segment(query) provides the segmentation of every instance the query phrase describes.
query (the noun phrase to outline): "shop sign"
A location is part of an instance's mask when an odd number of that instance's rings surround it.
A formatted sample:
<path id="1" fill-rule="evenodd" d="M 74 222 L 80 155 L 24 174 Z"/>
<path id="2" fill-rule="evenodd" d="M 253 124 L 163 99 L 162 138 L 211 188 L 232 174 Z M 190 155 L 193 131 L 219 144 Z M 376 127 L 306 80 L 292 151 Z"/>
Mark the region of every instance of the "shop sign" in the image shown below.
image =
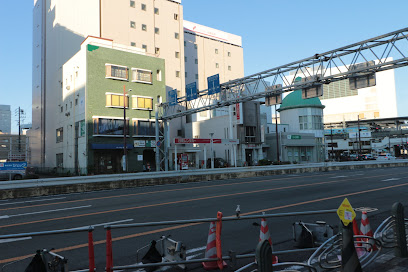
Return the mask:
<path id="1" fill-rule="evenodd" d="M 134 140 L 134 147 L 145 147 L 146 145 L 146 144 L 145 140 Z"/>
<path id="2" fill-rule="evenodd" d="M 287 139 L 292 140 L 297 140 L 301 139 L 301 135 L 287 135 Z"/>

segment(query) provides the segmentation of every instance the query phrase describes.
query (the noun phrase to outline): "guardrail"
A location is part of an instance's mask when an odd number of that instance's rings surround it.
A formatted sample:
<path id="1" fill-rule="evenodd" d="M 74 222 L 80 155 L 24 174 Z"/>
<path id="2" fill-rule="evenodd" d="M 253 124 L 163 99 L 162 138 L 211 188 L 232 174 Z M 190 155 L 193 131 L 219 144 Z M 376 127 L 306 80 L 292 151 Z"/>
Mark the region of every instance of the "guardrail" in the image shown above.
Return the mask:
<path id="1" fill-rule="evenodd" d="M 81 232 L 88 232 L 88 251 L 89 265 L 89 269 L 83 270 L 81 271 L 95 271 L 95 258 L 94 251 L 93 234 L 94 228 L 91 226 L 87 227 L 84 227 L 68 229 L 56 230 L 36 232 L 23 233 L 17 234 L 0 235 L 0 239 L 5 239 L 16 238 L 42 236 L 60 234 L 74 233 Z M 47 250 L 43 250 L 36 253 L 47 253 L 55 257 L 57 257 L 63 260 L 67 260 L 65 258 L 59 255 Z M 2 272 L 4 267 L 9 265 L 15 263 L 15 262 L 4 265 L 1 269 Z M 65 270 L 68 271 L 67 267 Z M 35 254 L 32 255 L 35 256 Z"/>
<path id="2" fill-rule="evenodd" d="M 283 213 L 273 214 L 266 214 L 258 215 L 240 216 L 238 213 L 235 217 L 233 216 L 225 217 L 221 219 L 217 216 L 217 218 L 207 218 L 183 220 L 170 221 L 150 222 L 144 223 L 124 224 L 108 226 L 105 226 L 106 232 L 106 247 L 107 251 L 106 258 L 106 271 L 109 272 L 116 270 L 126 270 L 162 266 L 181 265 L 197 263 L 204 263 L 228 260 L 234 263 L 237 259 L 250 258 L 255 258 L 255 254 L 234 255 L 230 252 L 229 256 L 223 256 L 218 247 L 217 248 L 217 258 L 207 258 L 179 261 L 148 264 L 142 264 L 119 266 L 114 266 L 112 256 L 113 256 L 112 247 L 112 236 L 111 231 L 115 229 L 131 228 L 160 226 L 165 225 L 178 225 L 199 223 L 214 222 L 221 225 L 224 222 L 257 219 L 293 216 L 334 213 L 338 210 L 334 209 L 330 210 L 308 211 L 300 212 Z M 282 251 L 273 252 L 273 254 L 295 253 L 305 251 L 305 249 L 297 249 L 295 250 Z M 315 249 L 306 249 L 309 251 Z"/>

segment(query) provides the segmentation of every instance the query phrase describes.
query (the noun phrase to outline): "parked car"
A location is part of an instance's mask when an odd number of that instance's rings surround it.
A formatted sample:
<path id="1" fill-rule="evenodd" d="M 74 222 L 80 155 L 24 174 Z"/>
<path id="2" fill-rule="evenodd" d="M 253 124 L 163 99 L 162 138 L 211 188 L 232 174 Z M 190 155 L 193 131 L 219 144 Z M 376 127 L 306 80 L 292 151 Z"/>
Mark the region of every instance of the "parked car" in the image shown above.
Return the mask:
<path id="1" fill-rule="evenodd" d="M 227 161 L 223 160 L 225 159 L 219 158 L 214 158 L 214 168 L 220 168 L 227 167 L 228 165 Z M 207 168 L 211 168 L 211 158 L 208 158 L 207 161 Z"/>
<path id="2" fill-rule="evenodd" d="M 9 171 L 11 172 L 5 171 L 1 171 L 0 174 L 0 180 L 9 180 L 11 174 L 11 180 L 20 180 L 25 178 L 26 176 L 26 175 L 25 171 L 13 172 Z"/>
<path id="3" fill-rule="evenodd" d="M 390 155 L 392 154 L 386 153 L 382 153 L 378 155 L 376 159 L 379 160 L 394 160 L 395 158 L 395 156 Z"/>
<path id="4" fill-rule="evenodd" d="M 363 160 L 375 160 L 374 156 L 371 154 L 363 154 Z"/>

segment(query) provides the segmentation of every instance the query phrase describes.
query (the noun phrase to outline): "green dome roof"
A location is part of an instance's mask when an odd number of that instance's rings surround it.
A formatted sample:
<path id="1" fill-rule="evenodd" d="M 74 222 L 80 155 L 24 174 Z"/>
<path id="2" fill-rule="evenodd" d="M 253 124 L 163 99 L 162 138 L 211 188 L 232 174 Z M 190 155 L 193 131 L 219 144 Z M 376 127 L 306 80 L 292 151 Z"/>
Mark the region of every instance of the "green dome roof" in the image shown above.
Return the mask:
<path id="1" fill-rule="evenodd" d="M 291 109 L 308 107 L 317 108 L 325 108 L 325 106 L 321 103 L 320 99 L 316 97 L 307 99 L 302 99 L 302 91 L 300 90 L 295 90 L 284 98 L 280 107 L 278 110 L 279 112 L 285 110 Z"/>

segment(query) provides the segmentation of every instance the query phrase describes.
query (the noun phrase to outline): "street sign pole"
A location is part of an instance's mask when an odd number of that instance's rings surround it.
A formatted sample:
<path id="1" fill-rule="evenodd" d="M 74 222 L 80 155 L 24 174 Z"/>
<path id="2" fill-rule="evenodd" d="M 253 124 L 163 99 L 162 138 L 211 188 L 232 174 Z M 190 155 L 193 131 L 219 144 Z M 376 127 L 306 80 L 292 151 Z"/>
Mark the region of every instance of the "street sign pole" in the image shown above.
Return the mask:
<path id="1" fill-rule="evenodd" d="M 156 167 L 156 171 L 160 171 L 160 148 L 158 142 L 159 144 L 159 128 L 158 111 L 158 104 L 156 104 L 155 107 L 155 139 L 156 145 L 155 149 L 156 155 L 155 153 Z"/>

